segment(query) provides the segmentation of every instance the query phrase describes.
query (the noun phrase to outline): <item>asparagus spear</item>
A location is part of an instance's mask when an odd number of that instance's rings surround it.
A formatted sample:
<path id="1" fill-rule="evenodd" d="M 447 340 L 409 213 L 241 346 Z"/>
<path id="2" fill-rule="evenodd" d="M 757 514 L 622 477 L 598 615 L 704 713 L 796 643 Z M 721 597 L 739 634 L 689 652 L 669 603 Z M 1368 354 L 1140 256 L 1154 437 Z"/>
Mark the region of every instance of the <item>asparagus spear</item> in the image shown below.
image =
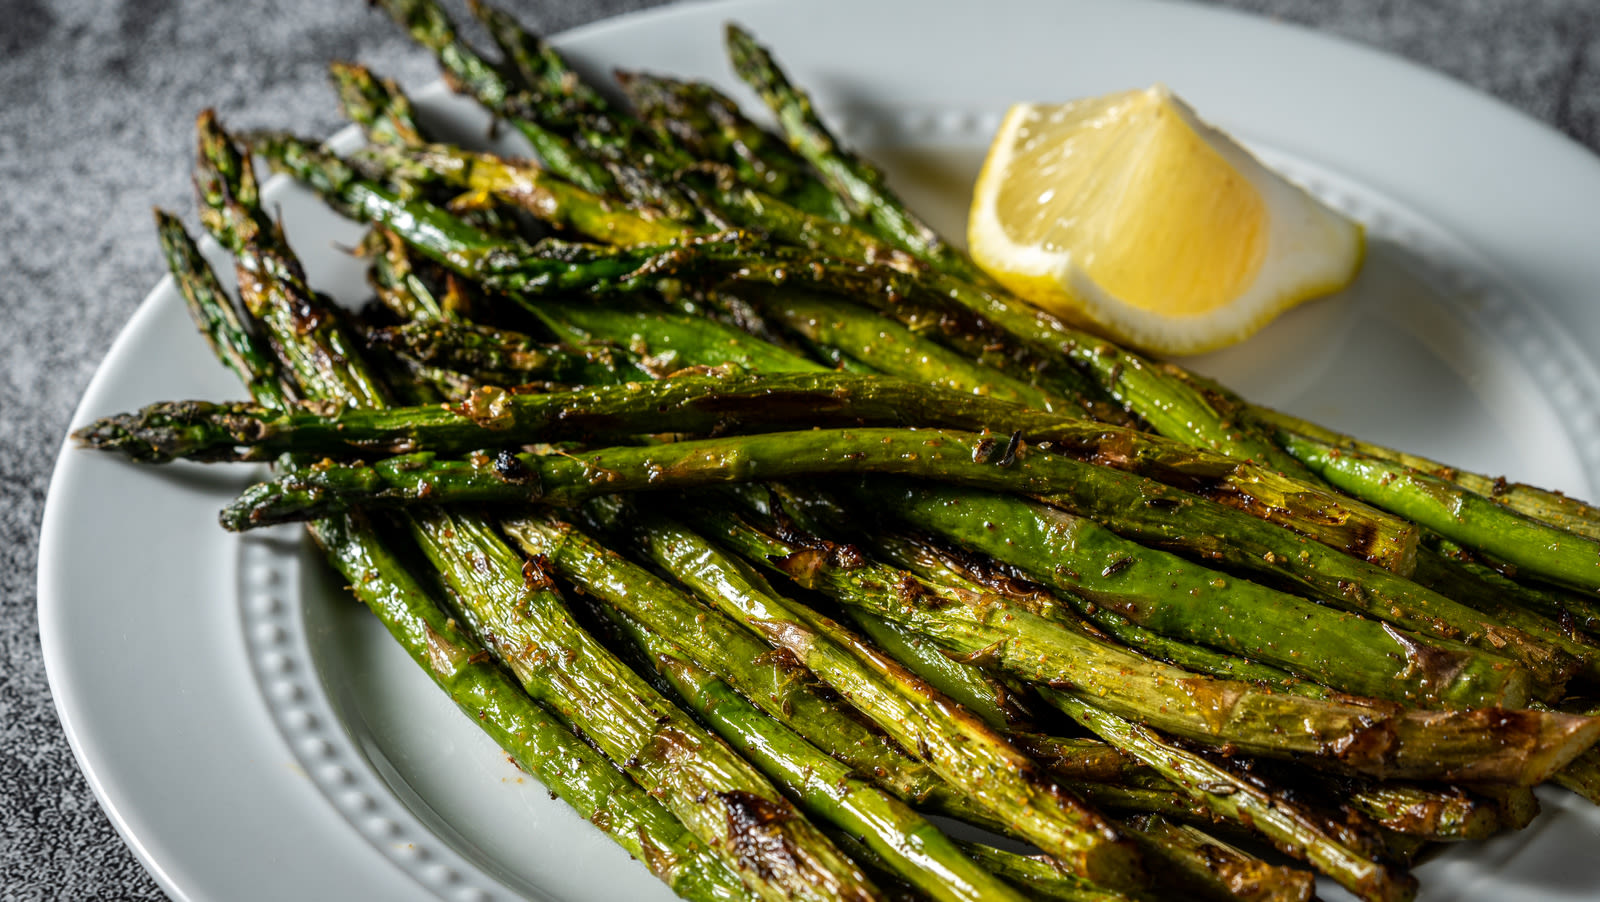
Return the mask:
<path id="1" fill-rule="evenodd" d="M 714 605 L 797 658 L 905 748 L 913 748 L 949 783 L 989 808 L 998 819 L 1082 876 L 1113 887 L 1138 886 L 1143 880 L 1137 856 L 1107 820 L 1065 792 L 997 733 L 932 689 L 908 671 L 828 619 L 774 592 L 761 576 L 694 533 L 659 517 L 646 517 L 640 538 L 648 557 Z"/>
<path id="2" fill-rule="evenodd" d="M 576 435 L 612 436 L 663 431 L 744 431 L 802 418 L 805 425 L 852 423 L 933 425 L 1020 433 L 1082 460 L 1114 466 L 1207 493 L 1207 497 L 1301 531 L 1348 552 L 1372 557 L 1402 555 L 1412 532 L 1389 530 L 1331 496 L 1304 489 L 1257 467 L 1139 433 L 1077 421 L 1071 415 L 1047 414 L 984 398 L 886 379 L 816 372 L 812 375 L 755 375 L 700 381 L 681 378 L 662 383 L 561 395 L 512 397 L 490 432 L 470 409 L 398 411 L 391 415 L 346 412 L 334 419 L 258 417 L 243 409 L 190 404 L 156 405 L 137 415 L 111 418 L 80 430 L 83 441 L 150 461 L 185 455 L 196 459 L 267 458 L 290 446 L 322 453 L 406 451 L 421 447 L 448 453 Z M 654 371 L 692 364 L 735 363 L 761 373 L 820 371 L 822 367 L 719 326 L 664 312 L 618 311 L 575 302 L 544 302 L 532 309 L 569 341 L 596 339 L 625 344 L 642 355 L 672 355 L 670 360 L 640 361 Z M 1270 548 L 1288 568 L 1298 568 L 1302 548 Z"/>
<path id="3" fill-rule="evenodd" d="M 804 586 L 824 591 L 840 603 L 868 610 L 935 640 L 949 652 L 1014 674 L 1022 679 L 1052 685 L 1125 718 L 1136 719 L 1178 737 L 1266 757 L 1291 758 L 1373 777 L 1538 784 L 1600 738 L 1600 719 L 1551 712 L 1493 709 L 1424 712 L 1352 698 L 1317 699 L 1266 691 L 1247 683 L 1209 679 L 1137 656 L 1021 608 L 997 604 L 990 598 L 960 604 L 906 572 L 874 565 L 842 567 L 825 550 L 782 540 L 732 519 L 729 530 L 716 535 L 749 560 L 774 565 Z"/>
<path id="4" fill-rule="evenodd" d="M 1105 607 L 1152 631 L 1219 648 L 1302 675 L 1334 688 L 1371 696 L 1437 703 L 1453 695 L 1462 704 L 1493 704 L 1498 692 L 1507 706 L 1519 706 L 1525 700 L 1512 666 L 1504 659 L 1444 640 L 1427 641 L 1372 621 L 1353 621 L 1330 609 L 1269 591 L 1274 601 L 1248 605 L 1256 586 L 1181 561 L 1171 560 L 1120 539 L 1103 545 L 1104 529 L 1089 520 L 1001 495 L 877 486 L 867 492 L 877 507 L 955 542 L 989 554 L 1062 593 L 1079 611 Z M 1373 654 L 1371 678 L 1353 682 L 1350 674 L 1336 674 L 1363 654 L 1333 638 L 1358 622 L 1371 637 L 1359 640 L 1365 652 Z M 1481 685 L 1448 688 L 1454 664 L 1431 676 L 1429 659 L 1467 661 L 1484 678 Z M 1157 566 L 1144 573 L 1169 590 L 1135 598 L 1118 590 L 1139 581 L 1140 564 Z M 1185 624 L 1167 618 L 1185 617 L 1190 610 L 1204 618 Z M 1220 640 L 1199 624 L 1205 621 L 1229 637 Z M 1298 637 L 1292 650 L 1280 644 L 1290 635 Z M 1334 642 L 1319 653 L 1315 645 L 1327 638 Z M 1327 661 L 1327 670 L 1311 663 L 1319 658 Z M 1281 625 L 1271 625 L 1277 614 L 1287 618 Z M 1249 623 L 1228 624 L 1232 618 L 1249 619 Z"/>
<path id="5" fill-rule="evenodd" d="M 651 210 L 630 210 L 561 180 L 531 162 L 504 159 L 490 154 L 467 151 L 445 145 L 432 144 L 413 148 L 373 147 L 357 153 L 354 159 L 365 169 L 380 171 L 395 180 L 426 184 L 442 184 L 476 193 L 490 194 L 517 205 L 552 225 L 567 228 L 594 240 L 620 245 L 660 244 L 698 233 L 713 234 Z M 906 270 L 916 270 L 916 262 L 900 251 L 848 226 L 822 219 L 747 187 L 734 185 L 725 171 L 699 167 L 678 172 L 675 183 L 702 209 L 714 213 L 721 222 L 779 241 L 841 258 L 868 260 Z"/>
<path id="6" fill-rule="evenodd" d="M 512 83 L 505 72 L 488 64 L 459 38 L 447 14 L 432 0 L 385 0 L 378 4 L 419 43 L 434 52 L 452 85 L 469 93 L 524 134 L 548 167 L 587 191 L 622 197 L 635 204 L 657 208 L 680 220 L 697 218 L 695 208 L 654 173 L 641 170 L 614 156 L 595 155 L 595 149 L 603 149 L 609 137 L 596 142 L 592 129 L 575 128 L 573 119 L 582 112 L 566 99 L 553 100 L 533 85 Z M 537 64 L 524 49 L 531 42 L 513 37 L 510 68 L 515 74 L 523 62 Z M 491 30 L 498 41 L 506 38 L 505 22 L 491 21 Z M 601 124 L 608 129 L 622 129 L 616 117 L 605 117 Z M 493 19 L 493 12 L 481 5 L 474 9 Z"/>
<path id="7" fill-rule="evenodd" d="M 779 723 L 763 714 L 726 684 L 698 666 L 676 646 L 626 614 L 611 611 L 621 628 L 641 647 L 657 671 L 674 686 L 693 711 L 815 817 L 863 840 L 894 872 L 935 900 L 1021 900 L 1021 896 L 963 856 L 951 840 L 898 799 L 880 790 Z"/>
<path id="8" fill-rule="evenodd" d="M 1434 841 L 1461 841 L 1486 839 L 1501 832 L 1522 829 L 1539 809 L 1531 791 L 1522 787 L 1506 787 L 1514 795 L 1495 800 L 1477 796 L 1457 787 L 1427 787 L 1398 783 L 1367 783 L 1355 787 L 1341 786 L 1333 790 L 1346 804 L 1375 823 L 1393 831 Z"/>
<path id="9" fill-rule="evenodd" d="M 1008 499 L 966 494 L 962 511 L 951 512 L 940 500 L 878 499 L 889 509 L 909 513 L 933 530 L 953 531 L 986 518 L 1000 524 L 978 539 L 991 554 L 999 544 L 1012 563 L 1051 560 L 1050 582 L 1084 600 L 1078 604 L 1108 607 L 1151 630 L 1242 654 L 1348 692 L 1432 703 L 1520 705 L 1525 698 L 1527 674 L 1502 658 L 1438 640 L 1432 642 L 1210 570 L 1117 537 L 1093 522 Z M 361 505 L 535 500 L 566 506 L 600 494 L 829 473 L 919 473 L 969 486 L 1049 492 L 1064 481 L 1116 472 L 1041 456 L 996 467 L 1008 452 L 994 440 L 969 432 L 864 429 L 807 431 L 597 450 L 578 455 L 510 454 L 444 462 L 427 451 L 355 465 L 324 461 L 312 469 L 250 488 L 221 518 L 228 529 L 252 528 Z M 475 396 L 480 417 L 495 417 L 495 397 Z"/>
<path id="10" fill-rule="evenodd" d="M 361 249 L 373 262 L 368 281 L 379 301 L 401 321 L 442 321 L 447 315 L 439 294 L 416 269 L 400 237 L 386 228 L 376 227 L 369 231 Z"/>
<path id="11" fill-rule="evenodd" d="M 1439 477 L 1302 436 L 1280 432 L 1279 439 L 1290 453 L 1338 488 L 1409 519 L 1448 538 L 1484 552 L 1517 567 L 1520 572 L 1589 593 L 1600 592 L 1600 541 L 1561 529 L 1526 516 Z"/>
<path id="12" fill-rule="evenodd" d="M 1590 670 L 1594 669 L 1594 647 L 1565 634 L 1557 625 L 1525 612 L 1504 609 L 1489 619 L 1447 597 L 1401 579 L 1388 571 L 1301 541 L 1264 523 L 1151 484 L 1085 478 L 1063 480 L 1068 492 L 1042 496 L 1049 504 L 1096 520 L 1118 534 L 1154 546 L 1186 551 L 1208 562 L 1215 561 L 1243 571 L 1265 574 L 1272 583 L 1298 588 L 1337 606 L 1441 639 L 1462 640 L 1489 653 L 1503 655 L 1526 666 L 1551 697 L 1580 661 Z M 1227 672 L 1181 648 L 1165 647 L 1105 605 L 1081 610 L 1091 620 L 1123 641 L 1201 672 L 1247 678 L 1244 672 Z M 1001 522 L 1022 523 L 1031 515 L 1019 501 Z M 1227 536 L 1229 541 L 1211 543 L 1210 536 Z"/>
<path id="13" fill-rule="evenodd" d="M 1480 610 L 1500 616 L 1508 609 L 1520 609 L 1536 612 L 1591 639 L 1600 631 L 1600 601 L 1579 593 L 1547 585 L 1535 586 L 1519 582 L 1505 575 L 1501 568 L 1489 565 L 1482 557 L 1458 544 L 1430 534 L 1418 554 L 1418 566 L 1412 577 L 1419 583 Z"/>
<path id="14" fill-rule="evenodd" d="M 556 176 L 531 162 L 510 160 L 486 153 L 463 150 L 446 145 L 428 144 L 411 147 L 374 146 L 357 152 L 352 159 L 363 168 L 382 172 L 393 180 L 419 184 L 438 184 L 475 194 L 492 195 L 521 208 L 554 227 L 566 229 L 598 241 L 622 245 L 667 243 L 694 233 L 694 229 L 654 211 L 629 209 Z M 253 137 L 253 143 L 287 145 L 291 137 L 267 133 Z"/>
<path id="15" fill-rule="evenodd" d="M 257 404 L 269 411 L 282 411 L 292 407 L 299 395 L 292 382 L 284 378 L 276 358 L 260 339 L 246 328 L 211 268 L 179 220 L 172 214 L 157 209 L 155 215 L 159 239 L 170 271 L 197 327 L 205 337 L 217 356 L 249 389 Z"/>
<path id="16" fill-rule="evenodd" d="M 1124 821 L 1124 825 L 1138 841 L 1159 882 L 1178 892 L 1202 891 L 1217 899 L 1305 899 L 1311 894 L 1311 875 L 1291 869 L 1273 867 L 1189 828 L 1174 827 L 1148 814 Z M 952 697 L 973 711 L 994 709 L 994 693 L 1006 692 L 993 678 L 981 676 L 978 668 L 952 660 L 893 623 L 856 610 L 853 618 L 879 647 L 926 679 L 930 673 L 942 691 L 946 684 L 956 687 Z M 1116 779 L 1123 775 L 1124 761 L 1117 761 L 1105 770 L 1083 768 L 1087 751 L 1097 748 L 1091 741 L 1012 733 L 1011 738 L 1031 756 L 1047 764 L 1055 774 L 1079 780 Z M 1128 793 L 1109 800 L 1108 794 L 1074 783 L 1072 787 L 1094 804 L 1120 809 L 1146 800 Z M 1003 726 L 1005 721 L 989 720 L 992 725 Z M 1104 751 L 1116 757 L 1113 749 L 1101 746 Z"/>
<path id="17" fill-rule="evenodd" d="M 728 51 L 737 74 L 761 95 L 778 120 L 792 149 L 804 157 L 856 214 L 870 220 L 884 234 L 936 268 L 968 280 L 987 281 L 987 277 L 963 253 L 944 242 L 933 229 L 915 217 L 890 190 L 881 171 L 864 160 L 844 150 L 815 113 L 809 97 L 790 83 L 769 54 L 746 32 L 730 22 L 726 31 Z"/>
<path id="18" fill-rule="evenodd" d="M 990 726 L 998 730 L 1008 730 L 1028 725 L 1028 713 L 1016 702 L 1016 694 L 1001 682 L 977 669 L 949 659 L 930 642 L 886 620 L 862 611 L 847 611 L 846 615 L 870 641 L 938 691 L 980 717 Z M 1075 765 L 1083 756 L 1074 755 L 1070 757 Z M 1029 753 L 1034 755 L 1035 747 L 1029 747 Z"/>
<path id="19" fill-rule="evenodd" d="M 512 17 L 503 11 L 481 0 L 469 0 L 469 10 L 488 30 L 492 39 L 501 52 L 509 69 L 513 71 L 525 89 L 538 96 L 541 103 L 567 110 L 574 114 L 582 112 L 617 113 L 606 99 L 572 71 L 558 52 L 539 36 L 527 31 Z"/>
<path id="20" fill-rule="evenodd" d="M 261 211 L 255 177 L 247 162 L 216 124 L 214 112 L 207 110 L 199 116 L 200 154 L 204 163 L 196 172 L 196 188 L 202 200 L 201 219 L 206 228 L 237 258 L 240 297 L 250 314 L 265 324 L 273 351 L 308 396 L 348 398 L 358 405 L 379 407 L 387 403 L 387 393 L 364 372 L 334 366 L 324 353 L 339 359 L 355 358 L 360 353 L 333 317 L 325 312 L 308 285 L 297 259 L 291 255 L 277 226 Z"/>
<path id="21" fill-rule="evenodd" d="M 365 66 L 336 62 L 329 65 L 329 73 L 338 93 L 341 110 L 360 127 L 369 141 L 374 143 L 413 146 L 424 143 L 423 132 L 409 99 L 392 80 L 376 78 Z"/>
<path id="22" fill-rule="evenodd" d="M 807 686 L 790 657 L 771 654 L 771 647 L 725 614 L 689 596 L 652 573 L 606 549 L 572 525 L 543 518 L 521 518 L 503 525 L 527 553 L 549 561 L 563 579 L 661 634 L 668 635 L 701 666 L 729 684 L 764 711 L 834 757 L 873 779 L 882 787 L 917 807 L 988 827 L 1005 828 L 969 798 L 955 792 L 921 761 L 912 758 L 861 721 L 859 715 L 817 695 Z M 623 515 L 621 506 L 607 512 L 592 503 L 587 510 L 612 520 Z"/>
<path id="23" fill-rule="evenodd" d="M 878 898 L 866 877 L 737 754 L 693 722 L 581 629 L 537 561 L 526 561 L 501 542 L 487 521 L 439 509 L 413 527 L 411 532 L 452 591 L 468 621 L 529 694 L 575 726 L 649 792 L 661 798 L 685 826 L 719 850 L 756 891 L 769 898 Z"/>
<path id="24" fill-rule="evenodd" d="M 574 346 L 542 344 L 525 335 L 507 330 L 450 322 L 414 322 L 369 333 L 368 341 L 404 354 L 422 362 L 461 372 L 481 384 L 515 386 L 533 382 L 550 382 L 576 384 L 613 384 L 652 379 L 649 373 L 638 366 L 624 350 L 603 343 Z"/>
<path id="25" fill-rule="evenodd" d="M 1105 608 L 1085 608 L 1077 612 L 1095 626 L 1077 620 L 1066 607 L 1037 588 L 1019 586 L 1017 580 L 987 568 L 980 575 L 975 558 L 965 554 L 958 563 L 948 549 L 933 549 L 928 543 L 876 528 L 866 543 L 887 561 L 910 572 L 941 594 L 948 588 L 951 602 L 977 605 L 1015 603 L 1034 611 L 1049 610 L 1057 623 L 1096 639 L 1108 636 L 1130 648 L 1194 672 L 1227 679 L 1244 680 L 1280 691 L 1316 698 L 1327 698 L 1332 692 L 1319 684 L 1298 678 L 1278 668 L 1152 632 Z M 783 515 L 803 510 L 808 517 L 824 511 L 832 532 L 859 534 L 849 514 L 830 497 L 813 492 L 797 492 L 786 484 L 775 489 L 784 499 Z M 973 667 L 951 661 L 948 666 L 972 671 Z M 890 628 L 910 633 L 898 623 L 888 623 Z M 997 593 L 1001 596 L 990 601 L 976 601 Z M 764 517 L 774 517 L 773 511 L 759 509 Z M 837 585 L 832 591 L 848 591 L 847 587 Z M 814 537 L 823 534 L 815 529 L 807 529 Z M 851 551 L 845 555 L 852 559 L 861 552 Z M 784 534 L 787 541 L 801 537 Z M 744 503 L 751 507 L 747 492 Z"/>
<path id="26" fill-rule="evenodd" d="M 1161 737 L 1156 732 L 1092 706 L 1071 695 L 1046 689 L 1044 697 L 1071 717 L 1117 747 L 1136 756 L 1199 801 L 1233 819 L 1244 820 L 1286 854 L 1305 860 L 1363 899 L 1402 900 L 1413 898 L 1417 886 L 1414 878 L 1374 860 L 1330 833 L 1324 823 L 1280 797 L 1273 797 L 1259 787 L 1195 753 L 1186 751 Z"/>
<path id="27" fill-rule="evenodd" d="M 808 163 L 782 141 L 746 118 L 731 100 L 708 84 L 676 81 L 667 77 L 618 71 L 617 80 L 644 121 L 654 129 L 660 143 L 677 145 L 698 158 L 716 161 L 732 168 L 742 183 L 782 199 L 807 212 L 833 220 L 863 225 L 850 211 L 844 200 L 817 180 Z"/>
<path id="28" fill-rule="evenodd" d="M 965 553 L 959 565 L 952 561 L 950 548 L 932 549 L 927 542 L 900 535 L 884 535 L 871 544 L 887 561 L 931 583 L 943 583 L 971 597 L 997 596 L 1006 603 L 1019 605 L 1036 612 L 1047 612 L 1050 618 L 1066 627 L 1096 638 L 1107 637 L 1148 657 L 1174 664 L 1192 672 L 1225 679 L 1247 681 L 1261 687 L 1311 698 L 1328 698 L 1335 694 L 1331 689 L 1277 667 L 1149 630 L 1107 608 L 1083 606 L 1075 611 L 1081 622 L 1068 612 L 1075 610 L 1044 591 L 1018 585 L 1016 580 L 990 572 L 993 567 L 980 574 L 973 556 Z"/>
<path id="29" fill-rule="evenodd" d="M 1505 796 L 1494 801 L 1450 787 L 1435 790 L 1410 784 L 1376 783 L 1346 778 L 1335 786 L 1324 780 L 1314 781 L 1330 799 L 1340 799 L 1381 827 L 1434 840 L 1482 839 L 1506 829 L 1520 829 L 1537 809 L 1529 790 L 1517 787 L 1505 788 Z M 1016 594 L 1039 592 L 1015 585 L 1015 580 L 995 572 L 969 578 L 973 561 L 958 562 L 922 544 L 877 532 L 873 547 L 886 551 L 888 561 L 911 570 L 934 587 L 944 586 L 964 590 L 979 598 L 989 589 Z M 1084 741 L 1015 734 L 1020 746 L 1043 762 L 1069 757 L 1068 768 L 1056 771 L 1074 779 L 1118 784 L 1126 780 L 1158 791 L 1171 788 L 1160 776 L 1144 773 L 1128 759 L 1096 761 L 1085 756 Z M 1184 817 L 1194 817 L 1194 809 L 1148 792 L 1119 793 L 1087 789 L 1089 800 L 1113 809 L 1151 810 L 1175 812 Z M 911 664 L 926 663 L 980 681 L 978 668 L 938 655 L 935 661 L 924 661 L 916 646 L 906 646 L 901 637 L 907 635 L 900 626 L 874 617 L 873 622 L 895 632 L 885 635 L 894 656 Z M 785 507 L 778 509 L 770 504 L 757 506 L 767 516 L 792 514 L 797 502 L 808 503 L 804 515 L 824 509 L 836 515 L 828 522 L 836 525 L 843 510 L 826 507 L 827 497 L 802 496 L 783 488 Z M 799 525 L 814 536 L 822 535 L 828 524 L 808 515 Z M 1070 754 L 1058 757 L 1057 746 L 1064 745 Z M 746 493 L 746 503 L 760 498 Z M 1100 766 L 1084 768 L 1083 764 L 1092 762 Z"/>
<path id="30" fill-rule="evenodd" d="M 1176 824 L 1156 814 L 1145 814 L 1126 819 L 1127 828 L 1150 848 L 1160 848 L 1176 872 L 1168 877 L 1167 885 L 1178 889 L 1199 888 L 1210 898 L 1220 900 L 1246 900 L 1250 902 L 1304 902 L 1312 897 L 1315 888 L 1313 874 L 1291 867 L 1269 864 L 1192 826 Z"/>
<path id="31" fill-rule="evenodd" d="M 471 94 L 497 115 L 502 116 L 527 138 L 547 168 L 584 190 L 600 194 L 612 193 L 616 188 L 614 177 L 605 167 L 587 158 L 566 138 L 537 124 L 526 114 L 526 101 L 496 68 L 460 39 L 453 24 L 441 8 L 428 0 L 382 0 L 373 4 L 382 8 L 418 42 L 434 53 L 453 89 Z"/>
<path id="32" fill-rule="evenodd" d="M 1591 749 L 1576 758 L 1567 766 L 1553 776 L 1552 780 L 1559 785 L 1581 796 L 1594 804 L 1600 804 L 1600 752 Z"/>
<path id="33" fill-rule="evenodd" d="M 709 900 L 755 899 L 734 873 L 659 802 L 527 696 L 494 660 L 408 574 L 360 514 L 320 521 L 311 527 L 314 539 L 356 594 L 379 618 L 412 659 L 523 768 L 609 836 L 683 898 Z"/>
<path id="34" fill-rule="evenodd" d="M 751 898 L 738 878 L 661 805 L 638 788 L 609 762 L 526 697 L 410 576 L 363 516 L 336 517 L 311 524 L 312 537 L 362 600 L 430 677 L 525 769 L 603 830 L 682 897 L 709 901 Z M 180 224 L 171 216 L 158 213 L 158 224 L 169 264 L 185 298 L 224 362 L 234 369 L 259 404 L 282 407 L 296 394 L 289 375 L 276 366 L 262 340 L 246 329 Z M 226 195 L 252 197 L 239 189 L 250 178 L 248 166 L 233 156 L 229 142 L 203 117 L 201 126 L 211 133 L 203 146 L 215 157 L 202 156 L 202 171 L 217 175 L 212 184 L 230 188 Z M 217 174 L 210 164 L 214 160 L 238 164 Z M 243 211 L 235 203 L 216 212 L 232 217 Z M 223 235 L 239 235 L 240 229 L 227 229 Z"/>
<path id="35" fill-rule="evenodd" d="M 1395 450 L 1329 430 L 1288 414 L 1239 401 L 1245 415 L 1257 420 L 1274 433 L 1298 434 L 1334 447 L 1390 462 L 1400 467 L 1437 477 L 1548 525 L 1591 539 L 1600 540 L 1600 508 L 1563 494 L 1522 483 L 1467 471 L 1416 455 Z"/>
<path id="36" fill-rule="evenodd" d="M 1029 893 L 1031 897 L 1069 902 L 1130 902 L 1137 897 L 1096 886 L 1064 868 L 1056 861 L 1045 855 L 1025 855 L 974 842 L 962 842 L 961 846 L 973 860 Z"/>
<path id="37" fill-rule="evenodd" d="M 1023 405 L 1038 410 L 1071 411 L 1072 403 L 993 369 L 973 363 L 970 359 L 939 345 L 923 341 L 910 330 L 858 306 L 814 293 L 790 290 L 777 292 L 754 292 L 750 296 L 773 322 L 779 323 L 812 342 L 847 349 L 843 352 L 878 371 L 911 382 Z"/>

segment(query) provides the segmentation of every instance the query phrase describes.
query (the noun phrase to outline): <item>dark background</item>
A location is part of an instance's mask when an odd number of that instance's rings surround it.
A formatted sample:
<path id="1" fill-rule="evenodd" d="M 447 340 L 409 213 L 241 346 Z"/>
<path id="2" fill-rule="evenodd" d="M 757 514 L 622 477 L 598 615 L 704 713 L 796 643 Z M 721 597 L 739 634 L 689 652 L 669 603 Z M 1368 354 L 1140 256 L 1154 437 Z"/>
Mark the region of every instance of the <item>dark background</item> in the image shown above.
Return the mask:
<path id="1" fill-rule="evenodd" d="M 324 69 L 332 59 L 358 59 L 413 86 L 436 77 L 431 58 L 358 0 L 284 0 L 238 3 L 201 0 L 0 0 L 0 899 L 162 899 L 161 892 L 119 840 L 79 774 L 53 711 L 38 644 L 35 573 L 39 524 L 53 461 L 74 406 L 113 338 L 164 271 L 151 237 L 150 207 L 192 210 L 188 177 L 193 115 L 213 105 L 231 127 L 290 127 L 307 134 L 326 133 L 340 125 Z M 1393 52 L 1456 77 L 1550 124 L 1600 153 L 1600 5 L 1591 0 L 1222 0 L 1218 4 L 1301 24 Z M 500 1 L 546 34 L 655 4 L 649 0 Z"/>

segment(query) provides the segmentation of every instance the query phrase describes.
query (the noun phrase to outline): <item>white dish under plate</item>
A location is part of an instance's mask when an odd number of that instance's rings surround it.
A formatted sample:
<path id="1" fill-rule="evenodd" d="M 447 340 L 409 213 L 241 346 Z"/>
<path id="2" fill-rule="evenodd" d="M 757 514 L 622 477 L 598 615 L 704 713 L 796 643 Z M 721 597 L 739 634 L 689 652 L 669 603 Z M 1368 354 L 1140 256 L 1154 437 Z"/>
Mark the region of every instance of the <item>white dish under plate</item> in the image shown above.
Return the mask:
<path id="1" fill-rule="evenodd" d="M 1455 83 L 1377 53 L 1257 19 L 1190 5 L 994 0 L 985 3 L 829 0 L 804 4 L 744 2 L 678 6 L 603 23 L 559 37 L 557 44 L 592 73 L 620 66 L 731 82 L 720 48 L 722 22 L 737 19 L 770 44 L 851 143 L 871 149 L 904 193 L 950 235 L 961 235 L 967 191 L 997 119 L 1011 100 L 1059 100 L 1163 81 L 1277 167 L 1368 226 L 1373 249 L 1361 279 L 1343 295 L 1296 310 L 1241 347 L 1190 362 L 1251 397 L 1379 442 L 1593 498 L 1600 474 L 1600 160 L 1555 133 Z M 517 769 L 398 650 L 289 527 L 238 538 L 216 527 L 215 512 L 258 473 L 187 465 L 151 469 L 64 448 L 47 499 L 39 563 L 40 632 L 57 709 L 80 765 L 117 828 L 164 888 L 178 899 L 246 901 L 290 898 L 485 899 L 644 899 L 670 896 L 636 863 Z M 1451 850 L 1419 868 L 1425 901 L 1591 899 L 1600 885 L 1600 812 L 1566 794 L 1541 790 L 1547 812 L 1526 832 Z M 196 335 L 168 279 L 139 308 L 88 388 L 73 424 L 166 398 L 238 398 L 242 394 Z M 266 189 L 315 285 L 348 302 L 363 298 L 362 265 L 344 252 L 360 235 L 297 187 L 277 179 Z M 422 109 L 463 136 L 483 135 L 482 112 L 435 89 L 421 94 Z"/>

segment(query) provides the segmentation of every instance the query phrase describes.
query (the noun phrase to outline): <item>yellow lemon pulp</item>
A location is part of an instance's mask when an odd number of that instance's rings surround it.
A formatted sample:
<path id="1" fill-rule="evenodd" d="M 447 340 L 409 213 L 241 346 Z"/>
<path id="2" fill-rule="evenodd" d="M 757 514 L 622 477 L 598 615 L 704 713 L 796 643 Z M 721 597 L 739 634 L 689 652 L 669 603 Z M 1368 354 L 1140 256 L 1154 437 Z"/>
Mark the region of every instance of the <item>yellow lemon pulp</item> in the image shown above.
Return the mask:
<path id="1" fill-rule="evenodd" d="M 1359 269 L 1363 247 L 1361 229 L 1267 169 L 1225 135 L 1203 123 L 1163 86 L 1056 105 L 1018 105 L 1009 112 L 992 146 L 975 190 L 968 237 L 975 260 L 1002 283 L 1035 304 L 1135 345 L 1165 353 L 1196 353 L 1239 341 L 1295 303 L 1344 287 Z"/>

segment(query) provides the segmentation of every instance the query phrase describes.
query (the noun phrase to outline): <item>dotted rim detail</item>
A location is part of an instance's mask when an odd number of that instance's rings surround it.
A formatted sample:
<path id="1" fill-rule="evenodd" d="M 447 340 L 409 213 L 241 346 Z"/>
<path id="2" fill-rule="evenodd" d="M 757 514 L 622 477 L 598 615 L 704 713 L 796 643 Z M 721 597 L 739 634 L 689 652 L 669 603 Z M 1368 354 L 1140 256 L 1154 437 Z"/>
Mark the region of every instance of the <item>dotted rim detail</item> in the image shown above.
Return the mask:
<path id="1" fill-rule="evenodd" d="M 504 887 L 465 859 L 427 828 L 386 786 L 341 723 L 316 676 L 296 580 L 303 546 L 293 526 L 240 537 L 237 570 L 239 615 L 253 677 L 272 720 L 306 776 L 361 837 L 429 891 L 449 902 L 488 902 L 508 898 Z"/>

